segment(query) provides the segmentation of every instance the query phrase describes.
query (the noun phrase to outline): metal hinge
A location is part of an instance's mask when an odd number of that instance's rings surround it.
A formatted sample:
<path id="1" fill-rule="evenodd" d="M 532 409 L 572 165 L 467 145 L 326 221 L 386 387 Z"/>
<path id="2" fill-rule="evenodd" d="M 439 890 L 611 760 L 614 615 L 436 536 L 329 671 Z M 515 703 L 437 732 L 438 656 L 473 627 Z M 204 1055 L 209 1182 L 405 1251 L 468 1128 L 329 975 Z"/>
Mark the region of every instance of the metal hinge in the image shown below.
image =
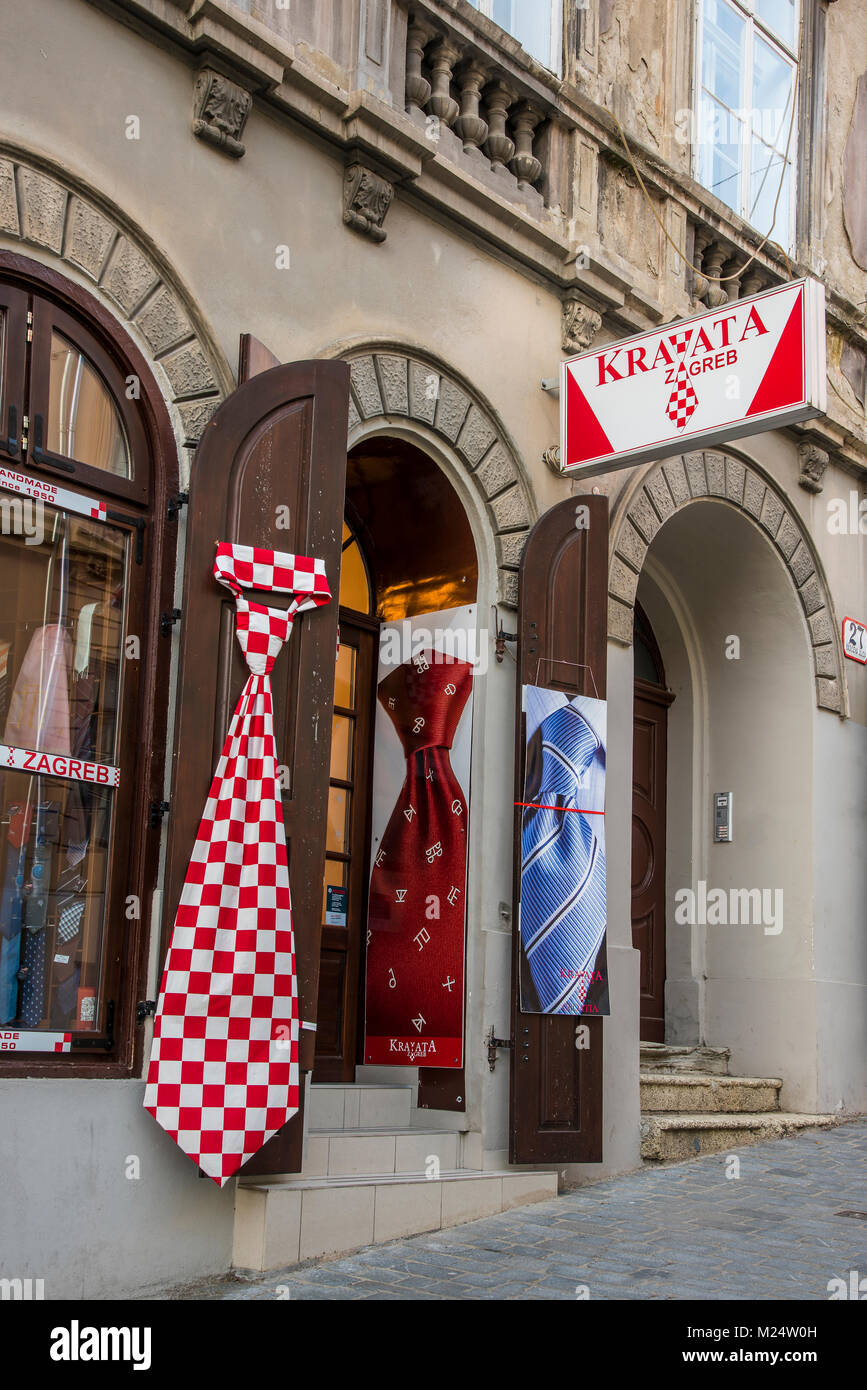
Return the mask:
<path id="1" fill-rule="evenodd" d="M 33 341 L 33 315 L 32 311 L 27 311 L 27 329 L 26 340 L 28 343 Z"/>
<path id="2" fill-rule="evenodd" d="M 514 1049 L 514 1041 L 511 1039 L 502 1039 L 495 1037 L 493 1024 L 485 1038 L 485 1041 L 487 1045 L 489 1069 L 493 1073 L 496 1063 L 498 1049 Z"/>
<path id="3" fill-rule="evenodd" d="M 168 499 L 167 506 L 167 514 L 170 521 L 176 519 L 182 507 L 187 505 L 189 501 L 189 492 L 183 491 Z"/>
<path id="4" fill-rule="evenodd" d="M 136 1006 L 136 1020 L 138 1024 L 142 1024 L 148 1016 L 154 1016 L 156 1012 L 157 1004 L 156 1000 L 144 1000 L 138 1002 Z"/>
<path id="5" fill-rule="evenodd" d="M 168 812 L 171 804 L 167 801 L 151 801 L 149 809 L 149 824 L 150 828 L 155 829 L 160 828 L 164 817 Z"/>
<path id="6" fill-rule="evenodd" d="M 22 429 L 21 446 L 22 454 L 26 453 L 28 444 L 29 424 L 29 418 L 27 414 L 23 414 L 22 419 Z"/>
<path id="7" fill-rule="evenodd" d="M 182 618 L 182 610 L 179 608 L 173 608 L 168 612 L 163 612 L 161 616 L 160 629 L 162 636 L 167 636 L 171 635 L 173 626 Z"/>

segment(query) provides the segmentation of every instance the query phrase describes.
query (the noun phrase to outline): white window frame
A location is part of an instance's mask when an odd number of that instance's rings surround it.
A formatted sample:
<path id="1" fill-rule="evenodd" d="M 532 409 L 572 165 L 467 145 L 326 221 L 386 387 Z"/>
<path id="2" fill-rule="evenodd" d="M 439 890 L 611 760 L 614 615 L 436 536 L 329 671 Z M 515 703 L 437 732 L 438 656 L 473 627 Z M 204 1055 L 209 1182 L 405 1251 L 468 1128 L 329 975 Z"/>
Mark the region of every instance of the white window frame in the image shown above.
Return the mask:
<path id="1" fill-rule="evenodd" d="M 551 33 L 550 52 L 547 59 L 525 50 L 533 58 L 561 77 L 563 70 L 563 10 L 564 0 L 533 0 L 537 4 L 548 4 L 551 18 Z M 470 0 L 471 4 L 483 15 L 495 22 L 493 14 L 494 0 Z M 579 0 L 579 8 L 586 7 L 583 0 Z"/>
<path id="2" fill-rule="evenodd" d="M 743 82 L 742 99 L 747 98 L 740 109 L 750 109 L 752 102 L 754 38 L 757 34 L 791 66 L 794 76 L 793 99 L 797 103 L 800 93 L 799 73 L 800 55 L 798 51 L 803 7 L 809 0 L 796 0 L 794 20 L 794 48 L 790 46 L 763 22 L 756 12 L 754 0 L 720 0 L 747 22 L 747 38 Z M 697 137 L 693 144 L 692 174 L 703 188 L 700 176 L 701 104 L 706 99 L 724 107 L 720 99 L 704 91 L 702 70 L 704 21 L 706 10 L 705 0 L 696 0 L 694 45 L 695 59 L 693 114 Z M 788 253 L 794 253 L 797 237 L 796 219 L 798 184 L 798 114 L 796 109 L 788 155 L 780 151 L 790 170 L 788 243 L 782 247 Z M 751 225 L 749 197 L 751 169 L 751 142 L 748 137 L 742 144 L 743 158 L 739 168 L 737 201 L 723 197 L 712 189 L 707 189 Z M 790 109 L 783 131 L 786 140 L 792 115 Z M 769 232 L 769 240 L 780 242 L 776 227 Z M 758 228 L 764 236 L 768 229 Z"/>

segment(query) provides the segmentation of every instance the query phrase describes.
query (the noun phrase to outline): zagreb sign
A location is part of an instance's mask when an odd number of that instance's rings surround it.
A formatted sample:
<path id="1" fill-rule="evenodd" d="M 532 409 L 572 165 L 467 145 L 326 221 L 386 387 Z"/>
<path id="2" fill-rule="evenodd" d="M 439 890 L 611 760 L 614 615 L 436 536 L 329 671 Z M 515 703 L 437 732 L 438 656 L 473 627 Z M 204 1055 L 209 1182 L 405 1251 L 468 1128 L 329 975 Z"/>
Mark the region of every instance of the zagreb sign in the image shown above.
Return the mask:
<path id="1" fill-rule="evenodd" d="M 803 279 L 569 358 L 561 364 L 561 472 L 601 474 L 653 458 L 791 424 L 824 413 L 826 401 L 825 288 L 815 279 Z"/>

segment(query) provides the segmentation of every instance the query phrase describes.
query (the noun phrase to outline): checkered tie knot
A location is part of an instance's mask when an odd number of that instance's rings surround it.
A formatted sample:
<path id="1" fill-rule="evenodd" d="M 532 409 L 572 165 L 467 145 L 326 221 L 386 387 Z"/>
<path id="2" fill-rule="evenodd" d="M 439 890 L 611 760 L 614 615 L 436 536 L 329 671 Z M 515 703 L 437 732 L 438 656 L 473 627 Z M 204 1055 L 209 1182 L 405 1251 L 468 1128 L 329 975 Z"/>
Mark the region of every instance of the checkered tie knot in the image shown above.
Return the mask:
<path id="1" fill-rule="evenodd" d="M 177 1143 L 220 1187 L 297 1112 L 299 1104 L 299 1012 L 287 855 L 277 763 L 269 673 L 298 612 L 328 602 L 330 594 L 322 561 L 252 547 L 220 544 L 213 574 L 236 595 L 238 638 L 250 671 L 236 708 L 210 790 L 183 887 L 160 990 L 144 1106 Z M 271 589 L 294 596 L 285 611 L 246 601 L 241 588 Z"/>

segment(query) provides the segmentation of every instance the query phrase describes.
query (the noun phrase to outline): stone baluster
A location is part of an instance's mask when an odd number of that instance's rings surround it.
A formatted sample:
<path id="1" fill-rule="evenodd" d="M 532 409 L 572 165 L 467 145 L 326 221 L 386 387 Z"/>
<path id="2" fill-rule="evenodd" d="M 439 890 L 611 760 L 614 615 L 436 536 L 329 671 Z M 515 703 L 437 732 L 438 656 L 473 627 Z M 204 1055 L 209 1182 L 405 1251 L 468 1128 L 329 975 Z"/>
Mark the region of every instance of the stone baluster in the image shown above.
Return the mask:
<path id="1" fill-rule="evenodd" d="M 485 147 L 493 170 L 504 169 L 515 153 L 515 145 L 506 132 L 506 122 L 509 108 L 515 99 L 515 93 L 502 79 L 498 79 L 486 89 L 485 95 L 489 118 L 489 132 Z"/>
<path id="2" fill-rule="evenodd" d="M 544 110 L 530 101 L 524 101 L 519 105 L 512 118 L 512 125 L 515 137 L 515 153 L 509 166 L 518 180 L 519 189 L 535 184 L 542 172 L 542 162 L 533 154 L 533 143 L 535 130 L 544 116 Z"/>
<path id="3" fill-rule="evenodd" d="M 758 293 L 763 287 L 765 283 L 765 276 L 762 270 L 753 261 L 741 279 L 741 293 L 743 297 L 749 297 Z"/>
<path id="4" fill-rule="evenodd" d="M 721 286 L 720 281 L 723 261 L 726 257 L 726 250 L 721 244 L 713 242 L 704 254 L 703 267 L 709 279 L 709 287 L 705 296 L 705 301 L 709 308 L 718 308 L 728 301 L 727 291 Z"/>
<path id="5" fill-rule="evenodd" d="M 431 83 L 422 75 L 421 66 L 425 48 L 434 35 L 434 31 L 420 22 L 413 16 L 408 28 L 406 59 L 406 106 L 408 112 L 422 111 L 431 96 Z"/>
<path id="6" fill-rule="evenodd" d="M 441 39 L 433 47 L 429 56 L 432 75 L 432 90 L 427 106 L 429 113 L 435 116 L 446 126 L 451 128 L 457 117 L 460 109 L 458 103 L 450 96 L 450 88 L 454 66 L 460 56 L 460 51 L 446 39 Z"/>
<path id="7" fill-rule="evenodd" d="M 479 114 L 481 91 L 486 79 L 486 70 L 473 58 L 462 68 L 457 78 L 460 91 L 460 114 L 455 123 L 455 130 L 462 140 L 465 153 L 470 153 L 481 148 L 488 136 L 488 124 Z"/>
<path id="8" fill-rule="evenodd" d="M 709 231 L 700 225 L 695 229 L 693 263 L 697 269 L 693 270 L 692 294 L 697 301 L 702 302 L 709 289 L 709 279 L 702 273 L 703 265 L 703 258 L 705 250 L 710 244 L 711 238 Z"/>
<path id="9" fill-rule="evenodd" d="M 722 268 L 723 274 L 727 279 L 724 287 L 727 293 L 728 302 L 735 302 L 740 296 L 741 274 L 744 264 L 743 256 L 735 255 L 726 261 Z"/>

